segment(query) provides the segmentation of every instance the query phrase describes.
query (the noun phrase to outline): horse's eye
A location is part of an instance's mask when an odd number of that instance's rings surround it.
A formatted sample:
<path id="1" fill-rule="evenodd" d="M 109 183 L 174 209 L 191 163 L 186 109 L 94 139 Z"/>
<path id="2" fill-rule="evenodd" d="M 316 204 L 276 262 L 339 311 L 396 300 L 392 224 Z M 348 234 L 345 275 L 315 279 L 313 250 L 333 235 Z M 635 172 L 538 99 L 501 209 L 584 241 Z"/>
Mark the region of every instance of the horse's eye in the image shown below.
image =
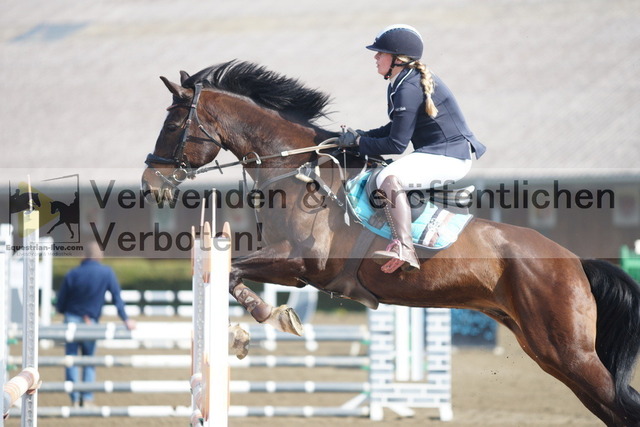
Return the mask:
<path id="1" fill-rule="evenodd" d="M 173 123 L 169 123 L 166 125 L 166 129 L 170 132 L 173 132 L 177 130 L 178 128 L 179 127 L 175 124 Z"/>

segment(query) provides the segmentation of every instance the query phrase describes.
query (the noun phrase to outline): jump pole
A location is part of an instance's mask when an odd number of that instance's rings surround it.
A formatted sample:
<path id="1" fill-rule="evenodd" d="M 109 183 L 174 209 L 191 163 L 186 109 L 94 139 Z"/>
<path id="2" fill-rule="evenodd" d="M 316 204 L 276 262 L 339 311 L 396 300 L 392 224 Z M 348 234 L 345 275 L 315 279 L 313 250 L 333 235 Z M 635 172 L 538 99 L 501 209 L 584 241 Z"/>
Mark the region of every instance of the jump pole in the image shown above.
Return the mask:
<path id="1" fill-rule="evenodd" d="M 23 358 L 22 371 L 8 382 L 4 382 L 5 375 L 2 376 L 3 384 L 3 415 L 0 425 L 4 425 L 4 417 L 8 415 L 10 406 L 22 396 L 21 427 L 37 427 L 37 389 L 40 382 L 38 370 L 38 345 L 39 335 L 37 266 L 39 251 L 39 212 L 33 209 L 33 201 L 29 199 L 29 208 L 22 213 L 23 225 L 22 229 L 24 246 L 23 251 L 23 306 L 22 349 Z M 3 344 L 1 368 L 4 372 L 6 359 L 6 348 Z M 31 185 L 29 177 L 28 182 L 28 193 L 31 194 Z M 1 339 L 6 340 L 4 334 Z M 2 293 L 6 295 L 3 288 Z"/>
<path id="2" fill-rule="evenodd" d="M 38 367 L 39 331 L 37 270 L 39 234 L 39 212 L 33 209 L 33 201 L 29 200 L 29 210 L 23 212 L 23 238 L 25 243 L 24 256 L 23 301 L 23 341 L 22 345 L 23 361 L 22 369 L 31 368 L 37 372 Z M 37 389 L 23 395 L 21 426 L 37 427 L 37 403 L 38 399 Z M 29 177 L 28 190 L 31 194 L 31 185 Z"/>
<path id="3" fill-rule="evenodd" d="M 231 259 L 231 236 L 229 224 L 225 222 L 221 235 L 213 235 L 212 229 L 209 223 L 203 221 L 204 213 L 201 220 L 201 235 L 199 240 L 193 239 L 192 263 L 193 272 L 194 312 L 193 318 L 192 373 L 191 383 L 192 395 L 192 407 L 191 426 L 227 427 L 229 408 L 229 367 L 228 354 L 229 338 L 228 334 L 229 318 L 228 288 Z M 213 207 L 212 223 L 215 228 L 215 191 L 212 200 Z M 198 302 L 197 296 L 202 296 L 203 305 Z"/>
<path id="4" fill-rule="evenodd" d="M 0 416 L 0 427 L 4 427 L 4 417 L 10 407 L 4 399 L 4 385 L 6 381 L 6 368 L 8 355 L 7 350 L 7 336 L 6 319 L 7 305 L 6 300 L 8 299 L 6 291 L 9 283 L 6 269 L 8 264 L 9 255 L 6 249 L 6 244 L 3 240 L 0 247 L 0 309 L 4 311 L 0 315 L 0 382 L 3 386 L 3 391 L 2 416 Z"/>

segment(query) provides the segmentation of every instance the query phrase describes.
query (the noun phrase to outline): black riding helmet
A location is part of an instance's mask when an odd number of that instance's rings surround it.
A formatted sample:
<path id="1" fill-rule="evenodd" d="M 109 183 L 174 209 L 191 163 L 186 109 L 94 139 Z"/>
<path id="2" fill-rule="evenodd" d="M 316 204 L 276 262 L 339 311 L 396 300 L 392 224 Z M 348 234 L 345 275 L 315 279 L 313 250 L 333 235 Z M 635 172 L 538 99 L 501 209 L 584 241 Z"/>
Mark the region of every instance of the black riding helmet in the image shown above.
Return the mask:
<path id="1" fill-rule="evenodd" d="M 422 38 L 416 29 L 410 26 L 401 24 L 397 25 L 392 25 L 382 30 L 376 37 L 374 43 L 366 47 L 367 49 L 378 52 L 388 53 L 394 55 L 404 55 L 414 60 L 419 60 L 423 52 L 423 43 Z"/>

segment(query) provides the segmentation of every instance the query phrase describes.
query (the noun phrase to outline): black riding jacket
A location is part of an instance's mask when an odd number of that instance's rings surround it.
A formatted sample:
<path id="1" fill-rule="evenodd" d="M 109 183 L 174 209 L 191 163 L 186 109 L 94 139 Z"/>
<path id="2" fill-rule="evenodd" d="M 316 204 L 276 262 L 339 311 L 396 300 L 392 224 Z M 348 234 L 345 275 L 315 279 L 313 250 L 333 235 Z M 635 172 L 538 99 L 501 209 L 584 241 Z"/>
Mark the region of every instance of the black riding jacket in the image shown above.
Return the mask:
<path id="1" fill-rule="evenodd" d="M 383 127 L 366 131 L 360 139 L 359 146 L 360 153 L 368 155 L 402 154 L 411 141 L 415 151 L 448 156 L 460 159 L 470 159 L 472 151 L 478 159 L 486 151 L 486 147 L 478 141 L 467 125 L 460 108 L 452 93 L 439 77 L 433 74 L 435 89 L 432 98 L 438 110 L 438 114 L 434 119 L 425 112 L 426 97 L 420 83 L 421 76 L 418 70 L 407 68 L 400 73 L 388 89 L 388 114 L 391 121 Z"/>

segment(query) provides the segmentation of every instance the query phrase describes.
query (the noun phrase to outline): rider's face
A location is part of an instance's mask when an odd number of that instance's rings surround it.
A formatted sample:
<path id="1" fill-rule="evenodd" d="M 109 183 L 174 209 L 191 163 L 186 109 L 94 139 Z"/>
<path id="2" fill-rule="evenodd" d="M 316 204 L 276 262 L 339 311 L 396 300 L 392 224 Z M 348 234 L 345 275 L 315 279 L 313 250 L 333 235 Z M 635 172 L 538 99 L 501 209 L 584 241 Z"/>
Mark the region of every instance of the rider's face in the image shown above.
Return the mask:
<path id="1" fill-rule="evenodd" d="M 393 57 L 391 54 L 380 52 L 376 52 L 375 57 L 378 72 L 380 75 L 385 76 L 389 70 L 392 64 Z"/>

